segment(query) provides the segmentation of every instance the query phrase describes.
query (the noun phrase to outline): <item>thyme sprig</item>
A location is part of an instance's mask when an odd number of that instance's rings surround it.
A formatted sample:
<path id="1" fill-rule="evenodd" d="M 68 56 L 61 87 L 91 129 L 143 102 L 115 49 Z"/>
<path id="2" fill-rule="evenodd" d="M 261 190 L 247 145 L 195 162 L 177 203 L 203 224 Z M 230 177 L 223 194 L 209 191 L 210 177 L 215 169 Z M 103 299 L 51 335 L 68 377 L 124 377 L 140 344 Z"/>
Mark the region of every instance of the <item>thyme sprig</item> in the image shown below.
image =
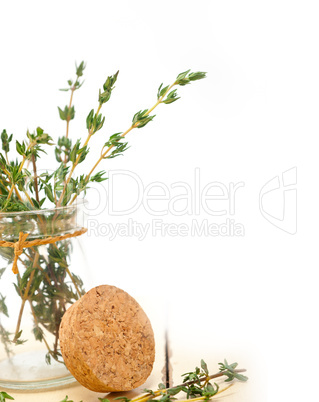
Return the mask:
<path id="1" fill-rule="evenodd" d="M 193 371 L 182 374 L 182 383 L 179 385 L 167 388 L 163 383 L 160 383 L 157 390 L 145 389 L 143 394 L 131 399 L 124 396 L 120 396 L 113 399 L 125 402 L 146 402 L 150 401 L 163 402 L 172 402 L 176 400 L 176 395 L 182 392 L 187 395 L 185 400 L 179 399 L 180 402 L 198 401 L 207 401 L 230 388 L 234 383 L 229 384 L 221 389 L 217 383 L 211 384 L 210 380 L 222 377 L 228 377 L 224 382 L 234 381 L 235 379 L 241 382 L 246 382 L 249 378 L 241 373 L 247 371 L 244 369 L 237 369 L 238 363 L 229 364 L 225 358 L 223 363 L 219 363 L 219 370 L 217 373 L 210 375 L 206 362 L 202 358 L 200 368 L 196 367 Z M 14 399 L 4 392 L 0 393 L 0 402 L 6 398 L 9 399 Z M 97 399 L 101 402 L 110 402 L 109 398 L 99 398 Z M 74 402 L 66 396 L 61 402 Z M 1 399 L 1 394 L 3 394 L 4 399 Z"/>
<path id="2" fill-rule="evenodd" d="M 117 133 L 110 136 L 108 140 L 102 148 L 100 156 L 84 179 L 82 188 L 80 192 L 76 192 L 69 204 L 73 203 L 81 191 L 85 190 L 87 185 L 91 181 L 101 181 L 106 179 L 103 176 L 104 172 L 97 173 L 99 175 L 91 176 L 99 164 L 105 159 L 111 159 L 120 155 L 129 148 L 127 142 L 122 141 L 127 134 L 135 128 L 143 128 L 154 119 L 156 115 L 151 115 L 151 113 L 160 103 L 169 104 L 181 98 L 177 96 L 177 89 L 171 90 L 174 86 L 180 85 L 183 86 L 193 81 L 199 80 L 206 77 L 206 73 L 202 72 L 190 73 L 190 69 L 184 72 L 179 74 L 174 82 L 170 85 L 168 85 L 163 88 L 163 82 L 159 87 L 157 93 L 157 101 L 151 108 L 138 111 L 132 118 L 132 123 L 126 131 Z"/>
<path id="3" fill-rule="evenodd" d="M 74 142 L 70 136 L 70 122 L 75 118 L 74 93 L 82 87 L 83 83 L 82 77 L 86 66 L 83 60 L 76 68 L 74 80 L 68 80 L 68 87 L 61 90 L 70 93 L 69 103 L 63 108 L 58 107 L 59 118 L 66 123 L 65 134 L 57 139 L 57 143 L 53 144 L 53 139 L 39 126 L 33 132 L 27 131 L 25 141 L 15 141 L 15 149 L 21 160 L 11 159 L 10 150 L 13 140 L 13 134 L 8 134 L 7 129 L 1 132 L 0 173 L 0 217 L 2 213 L 26 211 L 23 222 L 18 216 L 11 217 L 10 233 L 1 233 L 1 236 L 7 236 L 11 239 L 17 239 L 21 231 L 25 232 L 28 227 L 31 232 L 35 228 L 45 236 L 49 236 L 57 222 L 60 229 L 64 227 L 63 222 L 71 221 L 75 210 L 72 206 L 67 212 L 62 208 L 57 208 L 53 215 L 46 214 L 45 219 L 33 212 L 53 206 L 58 207 L 71 206 L 80 194 L 85 194 L 91 182 L 101 182 L 107 179 L 105 170 L 95 171 L 102 161 L 120 156 L 130 147 L 124 137 L 135 128 L 141 129 L 154 120 L 153 110 L 161 104 L 170 104 L 180 99 L 175 87 L 183 86 L 206 77 L 206 73 L 186 71 L 178 75 L 171 85 L 161 84 L 157 91 L 156 102 L 149 109 L 141 109 L 133 115 L 131 125 L 123 132 L 118 132 L 108 136 L 92 168 L 85 173 L 75 177 L 76 168 L 85 161 L 89 152 L 89 145 L 94 135 L 104 131 L 106 118 L 102 113 L 102 108 L 110 100 L 120 71 L 107 77 L 98 93 L 96 110 L 91 108 L 86 119 L 86 139 L 78 138 Z M 24 271 L 16 276 L 15 290 L 21 299 L 21 303 L 15 331 L 11 333 L 0 323 L 0 339 L 10 356 L 12 341 L 17 345 L 25 342 L 20 326 L 25 306 L 29 304 L 34 323 L 33 333 L 36 340 L 43 342 L 47 349 L 46 362 L 50 362 L 52 358 L 62 362 L 58 344 L 58 331 L 60 322 L 68 304 L 74 303 L 85 291 L 82 280 L 70 271 L 71 244 L 69 240 L 64 240 L 44 247 L 45 251 L 37 246 L 24 250 L 18 261 L 24 266 Z M 45 171 L 39 174 L 38 164 L 42 157 L 52 145 L 58 165 L 54 171 Z M 0 292 L 0 317 L 11 315 L 4 296 Z M 14 257 L 13 250 L 0 248 L 0 253 L 10 266 Z M 53 335 L 53 346 L 47 340 L 47 334 Z M 6 268 L 0 267 L 0 278 Z M 2 225 L 2 232 L 8 226 Z"/>
<path id="4" fill-rule="evenodd" d="M 75 115 L 75 110 L 73 105 L 72 104 L 74 92 L 80 88 L 83 85 L 84 81 L 80 82 L 79 78 L 83 76 L 83 72 L 86 66 L 85 65 L 84 61 L 82 61 L 78 67 L 76 64 L 76 78 L 73 83 L 72 79 L 68 81 L 69 88 L 64 89 L 60 89 L 60 91 L 71 91 L 70 99 L 69 104 L 67 107 L 66 105 L 63 111 L 59 106 L 58 108 L 59 114 L 61 119 L 66 121 L 67 126 L 66 127 L 66 132 L 65 137 L 68 138 L 69 130 L 69 122 L 74 119 Z"/>
<path id="5" fill-rule="evenodd" d="M 64 184 L 56 206 L 59 207 L 68 203 L 73 193 L 77 195 L 81 192 L 86 190 L 89 180 L 74 180 L 71 182 L 74 171 L 77 166 L 84 161 L 89 151 L 88 144 L 92 136 L 104 126 L 105 119 L 100 112 L 101 109 L 104 104 L 109 101 L 119 72 L 118 72 L 111 76 L 108 77 L 103 86 L 103 93 L 100 88 L 98 100 L 99 104 L 96 113 L 92 108 L 87 117 L 86 122 L 88 133 L 86 139 L 82 147 L 80 140 L 77 141 L 70 153 L 69 159 L 71 160 L 72 164 L 70 171 L 66 179 Z"/>
<path id="6" fill-rule="evenodd" d="M 225 376 L 228 378 L 223 382 L 229 382 L 236 379 L 239 381 L 244 382 L 248 380 L 248 377 L 240 373 L 247 371 L 244 369 L 237 369 L 238 363 L 228 364 L 226 358 L 223 363 L 219 363 L 219 370 L 217 373 L 210 375 L 208 369 L 207 365 L 202 358 L 200 368 L 196 367 L 194 371 L 183 374 L 182 384 L 168 388 L 167 389 L 163 383 L 158 384 L 158 390 L 154 391 L 149 389 L 144 389 L 145 394 L 132 399 L 125 397 L 114 398 L 126 402 L 145 402 L 149 401 L 164 402 L 172 402 L 176 399 L 176 395 L 182 392 L 186 395 L 186 400 L 182 400 L 185 402 L 190 399 L 193 401 L 209 400 L 214 396 L 227 390 L 233 383 L 228 385 L 221 389 L 219 385 L 215 382 L 212 384 L 210 380 Z M 105 398 L 104 399 L 98 398 L 103 402 L 111 402 Z"/>
<path id="7" fill-rule="evenodd" d="M 119 71 L 112 75 L 108 76 L 98 94 L 98 105 L 96 111 L 91 109 L 86 119 L 87 136 L 85 140 L 78 139 L 73 143 L 69 133 L 69 124 L 75 117 L 75 108 L 73 104 L 74 92 L 81 88 L 83 81 L 79 80 L 83 75 L 86 66 L 83 60 L 76 68 L 76 80 L 68 80 L 69 87 L 61 90 L 70 92 L 70 101 L 63 109 L 58 106 L 59 118 L 66 122 L 66 132 L 64 136 L 58 138 L 55 148 L 55 156 L 59 165 L 53 174 L 45 173 L 38 176 L 37 171 L 37 162 L 41 153 L 45 151 L 44 146 L 53 145 L 52 138 L 39 127 L 33 133 L 27 132 L 27 141 L 16 141 L 16 150 L 22 158 L 21 162 L 14 161 L 10 162 L 8 156 L 13 135 L 8 135 L 6 130 L 2 131 L 1 137 L 2 147 L 4 154 L 0 153 L 0 212 L 9 212 L 25 210 L 40 209 L 47 206 L 48 201 L 52 202 L 56 207 L 65 206 L 73 203 L 79 195 L 87 190 L 90 182 L 100 182 L 107 179 L 104 170 L 93 174 L 100 163 L 106 159 L 112 159 L 124 153 L 128 148 L 128 142 L 124 140 L 128 133 L 137 128 L 143 128 L 156 117 L 151 113 L 159 104 L 170 104 L 180 99 L 177 92 L 176 86 L 183 86 L 206 77 L 206 72 L 190 72 L 190 70 L 180 73 L 172 84 L 168 85 L 161 84 L 157 91 L 157 101 L 152 107 L 140 110 L 133 115 L 132 123 L 125 131 L 112 134 L 104 144 L 96 161 L 88 172 L 78 177 L 74 177 L 75 170 L 86 158 L 89 152 L 89 143 L 94 135 L 104 127 L 106 118 L 101 113 L 102 107 L 110 100 L 118 77 Z M 33 175 L 25 165 L 26 161 L 31 161 L 33 169 Z"/>

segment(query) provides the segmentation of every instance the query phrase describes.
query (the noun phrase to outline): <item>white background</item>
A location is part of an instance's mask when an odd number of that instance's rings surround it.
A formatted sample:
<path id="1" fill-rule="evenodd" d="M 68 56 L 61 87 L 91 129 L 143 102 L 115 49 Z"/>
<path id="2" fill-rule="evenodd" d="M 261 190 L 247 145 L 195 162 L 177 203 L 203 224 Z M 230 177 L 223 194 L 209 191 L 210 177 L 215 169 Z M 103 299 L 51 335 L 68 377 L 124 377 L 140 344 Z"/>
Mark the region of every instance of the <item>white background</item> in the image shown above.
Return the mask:
<path id="1" fill-rule="evenodd" d="M 87 61 L 84 86 L 74 96 L 76 118 L 71 125 L 71 138 L 86 137 L 85 120 L 90 108 L 96 108 L 98 90 L 108 75 L 121 70 L 111 100 L 103 109 L 106 119 L 105 127 L 93 138 L 87 168 L 91 166 L 108 136 L 129 128 L 133 114 L 154 104 L 159 83 L 171 83 L 177 74 L 187 69 L 207 71 L 207 79 L 178 89 L 181 99 L 171 105 L 160 105 L 156 110 L 156 118 L 145 128 L 131 132 L 127 137 L 131 147 L 123 157 L 105 162 L 101 169 L 110 170 L 123 169 L 137 174 L 145 187 L 152 182 L 160 182 L 169 187 L 172 183 L 183 182 L 193 186 L 195 168 L 199 168 L 202 186 L 215 181 L 225 184 L 243 182 L 244 186 L 236 192 L 234 220 L 244 226 L 245 236 L 148 236 L 141 242 L 134 236 L 118 236 L 112 241 L 106 236 L 92 234 L 86 238 L 87 254 L 95 284 L 108 283 L 122 288 L 138 299 L 153 318 L 152 307 L 159 311 L 168 303 L 170 324 L 173 332 L 180 335 L 180 344 L 195 354 L 198 347 L 198 359 L 214 353 L 221 344 L 227 352 L 247 356 L 267 385 L 261 388 L 257 400 L 278 401 L 316 400 L 312 384 L 316 382 L 318 299 L 317 293 L 318 247 L 318 150 L 315 140 L 318 134 L 319 87 L 318 26 L 318 10 L 316 1 L 161 1 L 92 1 L 21 1 L 1 2 L 0 45 L 0 127 L 22 139 L 27 128 L 33 130 L 39 125 L 54 138 L 64 134 L 65 127 L 56 110 L 68 103 L 68 93 L 58 92 L 74 74 L 74 62 Z M 297 233 L 290 234 L 269 223 L 259 210 L 259 195 L 263 186 L 271 179 L 294 167 L 297 171 Z M 124 223 L 130 219 L 143 224 L 152 223 L 153 216 L 141 206 L 130 215 L 110 216 L 107 208 L 102 208 L 97 217 L 99 224 Z M 125 178 L 116 187 L 116 205 L 120 208 L 134 204 L 136 197 L 135 183 Z M 192 220 L 217 222 L 221 221 L 203 211 L 178 217 L 171 213 L 159 218 L 169 222 L 192 224 Z M 280 216 L 283 203 L 282 192 L 277 192 L 264 205 L 275 216 Z M 53 159 L 48 156 L 43 167 L 48 167 Z M 95 192 L 89 199 L 94 204 L 98 199 Z"/>

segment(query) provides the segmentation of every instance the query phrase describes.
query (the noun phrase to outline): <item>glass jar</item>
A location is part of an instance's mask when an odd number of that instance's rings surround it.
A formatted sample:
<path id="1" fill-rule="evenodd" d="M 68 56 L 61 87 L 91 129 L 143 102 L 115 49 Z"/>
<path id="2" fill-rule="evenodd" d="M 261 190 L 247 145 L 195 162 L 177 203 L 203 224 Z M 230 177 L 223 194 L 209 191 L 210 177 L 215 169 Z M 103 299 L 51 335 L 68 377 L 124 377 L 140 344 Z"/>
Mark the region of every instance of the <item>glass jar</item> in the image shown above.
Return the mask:
<path id="1" fill-rule="evenodd" d="M 87 268 L 80 235 L 84 232 L 84 203 L 61 208 L 0 214 L 0 387 L 23 390 L 42 389 L 62 386 L 75 381 L 64 365 L 59 346 L 59 326 L 65 310 L 84 293 L 89 281 Z M 18 242 L 21 233 L 28 234 L 18 254 L 13 246 Z M 18 273 L 13 273 L 12 267 L 16 256 Z M 50 237 L 51 243 L 46 243 Z"/>

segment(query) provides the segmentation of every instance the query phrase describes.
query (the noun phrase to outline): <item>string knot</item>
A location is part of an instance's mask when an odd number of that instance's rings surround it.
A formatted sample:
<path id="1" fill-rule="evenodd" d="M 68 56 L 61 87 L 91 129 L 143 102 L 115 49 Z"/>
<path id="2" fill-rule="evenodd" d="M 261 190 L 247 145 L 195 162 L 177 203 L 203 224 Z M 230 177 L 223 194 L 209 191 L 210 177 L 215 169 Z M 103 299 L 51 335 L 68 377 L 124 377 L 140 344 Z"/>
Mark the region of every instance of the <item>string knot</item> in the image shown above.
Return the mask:
<path id="1" fill-rule="evenodd" d="M 29 241 L 26 240 L 29 234 L 27 233 L 20 232 L 18 241 L 14 242 L 8 242 L 0 239 L 0 247 L 9 247 L 14 249 L 14 258 L 12 268 L 13 274 L 18 274 L 19 272 L 17 263 L 20 256 L 23 252 L 24 248 L 32 247 L 50 244 L 56 243 L 57 241 L 61 241 L 70 238 L 79 236 L 85 233 L 87 230 L 86 228 L 82 228 L 72 233 L 67 233 L 63 235 L 53 236 L 46 237 Z"/>
<path id="2" fill-rule="evenodd" d="M 23 252 L 25 245 L 26 238 L 28 237 L 28 233 L 19 232 L 19 239 L 18 241 L 14 243 L 14 259 L 12 269 L 13 273 L 16 274 L 19 272 L 17 264 L 18 260 L 18 259 Z"/>

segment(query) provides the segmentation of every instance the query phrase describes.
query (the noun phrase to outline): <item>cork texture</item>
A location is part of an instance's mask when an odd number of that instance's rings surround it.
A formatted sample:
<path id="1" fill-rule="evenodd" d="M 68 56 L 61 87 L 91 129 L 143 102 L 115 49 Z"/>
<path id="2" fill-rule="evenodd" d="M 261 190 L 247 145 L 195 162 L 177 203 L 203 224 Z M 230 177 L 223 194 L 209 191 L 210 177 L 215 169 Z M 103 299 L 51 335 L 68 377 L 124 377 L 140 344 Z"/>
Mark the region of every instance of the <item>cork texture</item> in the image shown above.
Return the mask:
<path id="1" fill-rule="evenodd" d="M 116 287 L 107 285 L 101 285 L 90 290 L 67 310 L 62 319 L 59 333 L 61 350 L 65 364 L 77 381 L 90 390 L 98 392 L 106 392 L 129 391 L 143 384 L 151 373 L 155 357 L 155 344 L 153 331 L 150 321 L 141 307 L 128 293 Z"/>

